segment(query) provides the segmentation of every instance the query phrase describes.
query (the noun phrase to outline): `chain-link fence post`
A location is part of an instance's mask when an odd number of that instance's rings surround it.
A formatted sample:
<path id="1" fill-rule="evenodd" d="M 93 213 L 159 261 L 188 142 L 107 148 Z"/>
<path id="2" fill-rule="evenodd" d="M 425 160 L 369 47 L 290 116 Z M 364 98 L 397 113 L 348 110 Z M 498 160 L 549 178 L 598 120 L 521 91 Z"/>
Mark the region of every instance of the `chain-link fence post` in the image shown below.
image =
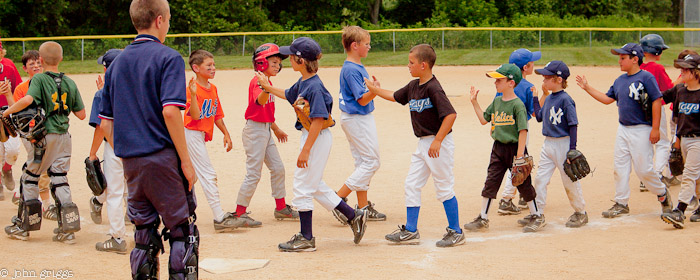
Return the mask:
<path id="1" fill-rule="evenodd" d="M 490 51 L 494 50 L 493 49 L 493 30 L 489 30 L 490 46 Z"/>
<path id="2" fill-rule="evenodd" d="M 541 51 L 542 39 L 542 30 L 539 30 L 538 43 L 539 41 L 539 51 Z"/>
<path id="3" fill-rule="evenodd" d="M 396 52 L 395 34 L 395 31 L 392 31 L 392 36 L 393 48 L 393 52 Z"/>
<path id="4" fill-rule="evenodd" d="M 589 30 L 589 48 L 592 48 L 592 30 Z"/>
<path id="5" fill-rule="evenodd" d="M 26 52 L 25 47 L 25 41 L 22 41 L 22 53 L 24 54 Z"/>
<path id="6" fill-rule="evenodd" d="M 243 42 L 242 46 L 243 44 L 242 51 L 242 56 L 245 56 L 245 48 L 246 36 L 244 33 L 243 38 Z"/>
<path id="7" fill-rule="evenodd" d="M 446 31 L 442 30 L 442 51 L 444 51 L 445 39 L 445 32 Z"/>
<path id="8" fill-rule="evenodd" d="M 85 60 L 84 59 L 84 39 L 81 39 L 81 61 Z"/>
<path id="9" fill-rule="evenodd" d="M 191 54 L 192 53 L 191 48 L 191 36 L 188 36 L 188 54 Z"/>

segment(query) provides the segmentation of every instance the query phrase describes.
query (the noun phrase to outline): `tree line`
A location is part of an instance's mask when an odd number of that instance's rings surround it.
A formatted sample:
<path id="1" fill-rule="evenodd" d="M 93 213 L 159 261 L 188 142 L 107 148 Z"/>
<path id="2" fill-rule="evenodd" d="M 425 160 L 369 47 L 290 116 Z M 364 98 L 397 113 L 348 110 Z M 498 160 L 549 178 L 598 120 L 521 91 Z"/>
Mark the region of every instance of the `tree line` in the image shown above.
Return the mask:
<path id="1" fill-rule="evenodd" d="M 244 31 L 338 30 L 345 25 L 360 25 L 367 29 L 394 28 L 463 26 L 500 26 L 555 27 L 582 26 L 609 27 L 664 26 L 683 25 L 683 0 L 663 0 L 645 1 L 623 0 L 590 0 L 586 1 L 554 0 L 509 1 L 489 0 L 318 0 L 310 1 L 288 0 L 222 0 L 216 1 L 194 0 L 171 0 L 171 33 L 198 33 Z M 5 37 L 130 34 L 135 33 L 128 12 L 131 0 L 0 0 L 0 36 Z"/>

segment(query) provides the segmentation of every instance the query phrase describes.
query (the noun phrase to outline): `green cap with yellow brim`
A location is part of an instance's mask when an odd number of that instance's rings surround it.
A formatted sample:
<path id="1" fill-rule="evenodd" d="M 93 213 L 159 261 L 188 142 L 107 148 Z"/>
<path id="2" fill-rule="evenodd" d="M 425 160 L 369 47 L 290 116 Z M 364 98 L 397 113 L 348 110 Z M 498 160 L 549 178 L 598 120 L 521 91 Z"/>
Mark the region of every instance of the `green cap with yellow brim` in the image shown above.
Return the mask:
<path id="1" fill-rule="evenodd" d="M 503 64 L 498 68 L 494 71 L 490 71 L 486 73 L 486 76 L 493 78 L 506 78 L 515 81 L 516 85 L 522 80 L 522 74 L 520 69 L 514 64 Z"/>

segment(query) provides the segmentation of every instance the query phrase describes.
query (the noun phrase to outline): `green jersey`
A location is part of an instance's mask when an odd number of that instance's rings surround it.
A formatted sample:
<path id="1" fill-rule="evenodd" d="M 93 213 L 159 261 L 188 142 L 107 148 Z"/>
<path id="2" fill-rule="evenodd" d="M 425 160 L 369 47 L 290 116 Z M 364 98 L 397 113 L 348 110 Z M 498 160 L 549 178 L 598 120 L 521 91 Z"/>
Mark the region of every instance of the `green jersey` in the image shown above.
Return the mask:
<path id="1" fill-rule="evenodd" d="M 484 117 L 486 120 L 491 122 L 491 135 L 494 140 L 505 144 L 518 142 L 519 132 L 520 130 L 527 129 L 527 111 L 523 102 L 517 97 L 507 101 L 503 101 L 501 96 L 495 98 L 493 102 L 488 107 L 484 113 Z"/>
<path id="2" fill-rule="evenodd" d="M 49 73 L 57 77 L 59 74 L 47 71 L 47 72 L 38 74 L 33 77 L 26 95 L 32 96 L 35 104 L 45 110 L 47 117 L 45 124 L 47 133 L 63 134 L 68 132 L 69 122 L 68 114 L 71 112 L 76 112 L 84 109 L 84 105 L 77 87 L 74 81 L 66 76 L 62 76 L 61 87 L 61 94 L 57 93 L 57 85 L 53 77 Z M 62 102 L 64 114 L 61 114 L 59 109 Z"/>

